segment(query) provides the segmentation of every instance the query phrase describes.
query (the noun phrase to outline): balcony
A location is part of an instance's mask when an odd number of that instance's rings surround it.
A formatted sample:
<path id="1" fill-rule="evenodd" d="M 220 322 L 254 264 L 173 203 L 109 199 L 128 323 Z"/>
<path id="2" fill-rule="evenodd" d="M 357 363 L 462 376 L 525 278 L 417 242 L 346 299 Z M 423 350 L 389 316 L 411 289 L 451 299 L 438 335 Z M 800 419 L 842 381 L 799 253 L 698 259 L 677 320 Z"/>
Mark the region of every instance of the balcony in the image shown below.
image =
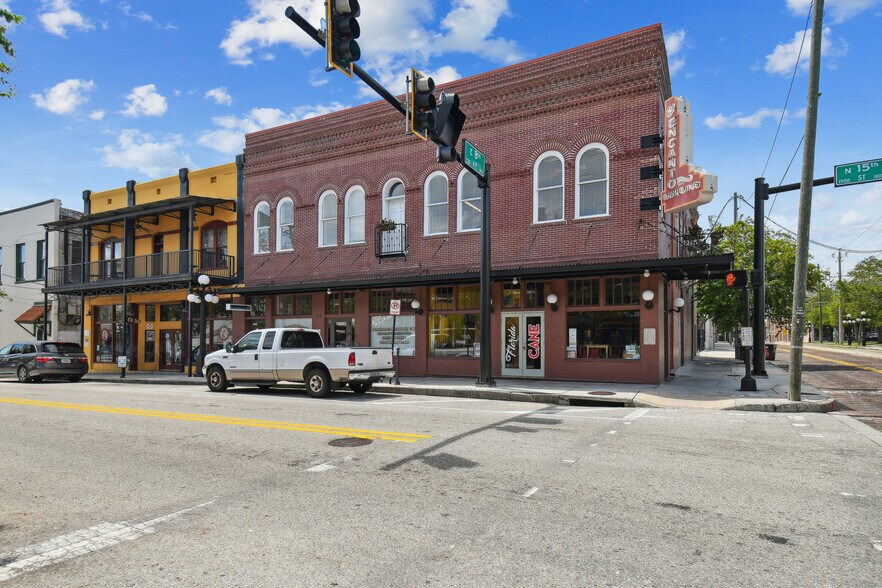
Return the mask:
<path id="1" fill-rule="evenodd" d="M 382 259 L 398 257 L 406 257 L 408 252 L 407 233 L 407 225 L 402 223 L 395 223 L 389 228 L 383 225 L 377 225 L 375 229 L 375 254 L 382 262 Z"/>
<path id="2" fill-rule="evenodd" d="M 205 274 L 220 281 L 233 279 L 236 272 L 235 257 L 210 251 L 194 250 L 184 250 L 106 260 L 49 268 L 46 282 L 48 290 L 79 289 L 99 288 L 105 286 L 138 285 L 189 281 L 194 276 Z"/>

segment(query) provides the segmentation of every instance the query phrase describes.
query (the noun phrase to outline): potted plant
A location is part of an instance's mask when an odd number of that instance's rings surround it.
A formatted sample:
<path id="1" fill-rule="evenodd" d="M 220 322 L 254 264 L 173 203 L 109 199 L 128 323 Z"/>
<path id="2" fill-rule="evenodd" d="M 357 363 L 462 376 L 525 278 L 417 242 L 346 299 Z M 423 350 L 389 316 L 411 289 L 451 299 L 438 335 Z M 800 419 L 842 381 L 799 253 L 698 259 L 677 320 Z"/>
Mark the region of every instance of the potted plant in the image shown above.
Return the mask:
<path id="1" fill-rule="evenodd" d="M 396 222 L 392 219 L 382 218 L 377 224 L 378 229 L 383 232 L 390 231 L 394 230 L 396 226 Z"/>

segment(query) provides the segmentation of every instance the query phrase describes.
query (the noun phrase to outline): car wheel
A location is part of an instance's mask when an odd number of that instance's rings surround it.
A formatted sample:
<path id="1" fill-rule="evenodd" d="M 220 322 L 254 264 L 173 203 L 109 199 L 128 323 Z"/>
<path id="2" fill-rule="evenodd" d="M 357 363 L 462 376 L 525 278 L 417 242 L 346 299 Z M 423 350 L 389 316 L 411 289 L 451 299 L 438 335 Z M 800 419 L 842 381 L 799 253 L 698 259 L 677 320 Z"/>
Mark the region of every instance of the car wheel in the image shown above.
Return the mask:
<path id="1" fill-rule="evenodd" d="M 372 382 L 349 382 L 348 385 L 353 392 L 357 394 L 362 394 L 368 392 L 372 386 Z"/>
<path id="2" fill-rule="evenodd" d="M 312 368 L 307 372 L 305 381 L 306 383 L 306 391 L 311 397 L 320 398 L 327 396 L 331 388 L 330 376 L 326 370 L 321 368 Z"/>
<path id="3" fill-rule="evenodd" d="M 27 383 L 31 381 L 27 366 L 21 365 L 17 371 L 17 375 L 19 382 L 23 383 Z"/>
<path id="4" fill-rule="evenodd" d="M 211 391 L 216 392 L 224 392 L 229 386 L 227 378 L 223 369 L 217 366 L 213 366 L 208 369 L 207 376 L 207 382 Z"/>
<path id="5" fill-rule="evenodd" d="M 79 382 L 82 378 L 82 376 L 72 376 L 68 378 L 69 382 L 74 383 Z"/>

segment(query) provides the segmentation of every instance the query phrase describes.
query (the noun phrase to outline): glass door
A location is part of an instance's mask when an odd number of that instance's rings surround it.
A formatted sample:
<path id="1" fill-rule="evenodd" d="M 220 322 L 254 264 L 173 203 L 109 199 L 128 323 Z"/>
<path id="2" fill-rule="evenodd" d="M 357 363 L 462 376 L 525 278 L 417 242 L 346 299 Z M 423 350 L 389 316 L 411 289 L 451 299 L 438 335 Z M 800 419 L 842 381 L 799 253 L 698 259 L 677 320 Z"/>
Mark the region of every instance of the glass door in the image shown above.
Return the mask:
<path id="1" fill-rule="evenodd" d="M 502 363 L 501 376 L 529 377 L 544 377 L 544 312 L 523 312 L 521 313 L 502 313 Z"/>

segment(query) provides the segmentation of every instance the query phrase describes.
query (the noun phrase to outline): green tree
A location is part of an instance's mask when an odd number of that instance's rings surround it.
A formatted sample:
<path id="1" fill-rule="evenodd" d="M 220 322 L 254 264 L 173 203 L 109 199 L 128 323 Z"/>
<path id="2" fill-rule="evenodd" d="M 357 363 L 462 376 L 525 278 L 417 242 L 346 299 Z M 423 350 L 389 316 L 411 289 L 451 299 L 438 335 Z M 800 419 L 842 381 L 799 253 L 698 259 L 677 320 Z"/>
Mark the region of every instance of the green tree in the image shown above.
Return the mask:
<path id="1" fill-rule="evenodd" d="M 789 233 L 766 231 L 766 315 L 773 324 L 785 326 L 790 324 L 791 319 L 796 247 L 794 238 Z M 722 333 L 735 331 L 741 324 L 741 291 L 726 287 L 722 280 L 705 280 L 698 283 L 696 296 L 699 316 L 703 319 L 711 319 Z M 739 221 L 723 229 L 717 251 L 734 253 L 734 269 L 753 270 L 753 224 L 746 220 Z M 828 277 L 816 264 L 808 263 L 808 291 L 817 291 Z"/>
<path id="2" fill-rule="evenodd" d="M 882 279 L 882 259 L 874 257 L 868 257 L 857 264 L 848 274 L 848 279 L 843 281 L 842 287 L 843 307 L 843 314 L 851 314 L 853 318 L 858 317 L 863 310 L 870 319 L 866 329 L 877 329 L 882 322 Z"/>
<path id="3" fill-rule="evenodd" d="M 23 22 L 23 17 L 15 14 L 4 8 L 0 8 L 0 47 L 8 58 L 14 58 L 15 54 L 12 43 L 6 36 L 6 31 L 10 23 L 17 24 Z M 15 88 L 5 76 L 11 72 L 11 66 L 5 62 L 5 58 L 0 54 L 0 87 L 0 97 L 9 98 L 15 94 Z"/>

